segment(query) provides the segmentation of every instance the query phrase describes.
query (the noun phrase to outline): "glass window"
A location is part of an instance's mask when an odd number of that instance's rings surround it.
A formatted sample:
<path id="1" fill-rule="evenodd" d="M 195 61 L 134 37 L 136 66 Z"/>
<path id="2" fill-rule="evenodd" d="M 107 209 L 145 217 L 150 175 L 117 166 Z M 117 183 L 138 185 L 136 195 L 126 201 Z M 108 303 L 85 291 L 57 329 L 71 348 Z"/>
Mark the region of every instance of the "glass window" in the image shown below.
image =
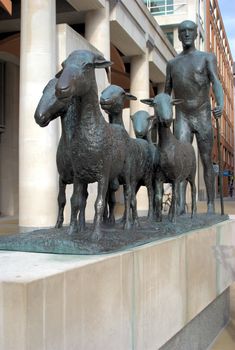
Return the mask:
<path id="1" fill-rule="evenodd" d="M 174 38 L 173 31 L 168 31 L 166 32 L 165 33 L 165 34 L 172 45 L 174 46 Z"/>
<path id="2" fill-rule="evenodd" d="M 147 6 L 150 11 L 153 15 L 164 15 L 171 14 L 174 12 L 173 5 L 173 0 L 152 0 L 154 1 L 148 0 L 144 0 L 144 2 Z"/>

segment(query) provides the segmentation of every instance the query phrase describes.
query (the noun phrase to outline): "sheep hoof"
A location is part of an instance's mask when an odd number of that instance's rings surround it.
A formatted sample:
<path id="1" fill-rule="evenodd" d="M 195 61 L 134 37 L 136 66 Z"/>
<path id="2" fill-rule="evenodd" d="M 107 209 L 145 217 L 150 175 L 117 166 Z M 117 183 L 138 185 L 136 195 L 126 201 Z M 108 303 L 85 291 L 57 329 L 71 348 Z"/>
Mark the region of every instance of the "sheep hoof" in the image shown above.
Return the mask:
<path id="1" fill-rule="evenodd" d="M 93 241 L 98 241 L 102 238 L 102 234 L 100 230 L 99 229 L 95 229 L 93 232 L 91 237 Z"/>
<path id="2" fill-rule="evenodd" d="M 63 225 L 63 221 L 60 221 L 60 220 L 56 222 L 55 228 L 61 228 Z"/>
<path id="3" fill-rule="evenodd" d="M 126 218 L 124 214 L 120 220 L 120 223 L 124 225 L 126 220 Z"/>
<path id="4" fill-rule="evenodd" d="M 153 215 L 149 215 L 147 219 L 149 223 L 150 221 L 150 223 L 154 222 L 154 216 Z"/>
<path id="5" fill-rule="evenodd" d="M 178 207 L 177 210 L 177 216 L 180 216 L 186 214 L 185 208 Z"/>
<path id="6" fill-rule="evenodd" d="M 78 229 L 77 224 L 75 225 L 70 225 L 67 232 L 68 235 L 73 235 L 77 233 L 78 231 Z"/>
<path id="7" fill-rule="evenodd" d="M 156 222 L 162 222 L 162 215 L 156 215 Z"/>
<path id="8" fill-rule="evenodd" d="M 103 217 L 103 223 L 106 224 L 108 223 L 108 218 L 107 217 Z"/>
<path id="9" fill-rule="evenodd" d="M 132 226 L 130 222 L 128 221 L 127 220 L 124 224 L 123 229 L 126 230 L 131 230 Z"/>
<path id="10" fill-rule="evenodd" d="M 108 224 L 114 226 L 115 224 L 115 217 L 113 216 L 111 217 L 109 217 L 108 222 Z"/>
<path id="11" fill-rule="evenodd" d="M 78 231 L 82 233 L 83 232 L 85 232 L 86 226 L 83 224 L 79 224 L 78 227 Z"/>
<path id="12" fill-rule="evenodd" d="M 214 203 L 208 203 L 207 210 L 207 214 L 211 215 L 209 214 L 215 214 L 215 208 Z"/>
<path id="13" fill-rule="evenodd" d="M 140 228 L 141 226 L 139 220 L 140 219 L 135 219 L 133 223 L 133 226 L 137 228 Z"/>

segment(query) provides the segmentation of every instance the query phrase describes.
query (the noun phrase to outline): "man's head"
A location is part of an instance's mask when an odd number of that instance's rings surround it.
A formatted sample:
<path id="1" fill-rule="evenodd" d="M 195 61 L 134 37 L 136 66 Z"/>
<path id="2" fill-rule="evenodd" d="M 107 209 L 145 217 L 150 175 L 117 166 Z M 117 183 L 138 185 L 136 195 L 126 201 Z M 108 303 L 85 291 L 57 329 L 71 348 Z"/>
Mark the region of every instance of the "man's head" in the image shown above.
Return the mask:
<path id="1" fill-rule="evenodd" d="M 189 47 L 194 47 L 194 42 L 197 36 L 197 25 L 193 21 L 187 20 L 180 23 L 178 29 L 178 35 L 179 39 L 182 43 L 184 49 L 191 48 Z"/>

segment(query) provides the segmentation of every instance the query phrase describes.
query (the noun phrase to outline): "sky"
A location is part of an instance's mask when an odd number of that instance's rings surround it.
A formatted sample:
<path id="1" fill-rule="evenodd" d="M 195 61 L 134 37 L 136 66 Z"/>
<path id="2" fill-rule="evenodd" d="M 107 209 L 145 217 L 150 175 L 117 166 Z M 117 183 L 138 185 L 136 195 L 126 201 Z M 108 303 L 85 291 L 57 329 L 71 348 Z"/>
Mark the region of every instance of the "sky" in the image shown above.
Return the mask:
<path id="1" fill-rule="evenodd" d="M 229 43 L 230 48 L 232 53 L 233 59 L 235 62 L 235 0 L 218 0 L 219 6 L 226 32 Z"/>

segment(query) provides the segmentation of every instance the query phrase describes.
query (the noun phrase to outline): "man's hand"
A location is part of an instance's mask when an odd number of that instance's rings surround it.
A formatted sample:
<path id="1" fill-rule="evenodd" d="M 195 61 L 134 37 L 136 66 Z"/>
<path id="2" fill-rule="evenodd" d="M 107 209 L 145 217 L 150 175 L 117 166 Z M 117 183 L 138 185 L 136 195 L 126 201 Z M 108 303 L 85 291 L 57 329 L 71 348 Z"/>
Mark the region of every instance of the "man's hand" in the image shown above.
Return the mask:
<path id="1" fill-rule="evenodd" d="M 217 119 L 221 117 L 223 111 L 223 107 L 221 106 L 216 106 L 212 111 L 215 118 Z"/>

